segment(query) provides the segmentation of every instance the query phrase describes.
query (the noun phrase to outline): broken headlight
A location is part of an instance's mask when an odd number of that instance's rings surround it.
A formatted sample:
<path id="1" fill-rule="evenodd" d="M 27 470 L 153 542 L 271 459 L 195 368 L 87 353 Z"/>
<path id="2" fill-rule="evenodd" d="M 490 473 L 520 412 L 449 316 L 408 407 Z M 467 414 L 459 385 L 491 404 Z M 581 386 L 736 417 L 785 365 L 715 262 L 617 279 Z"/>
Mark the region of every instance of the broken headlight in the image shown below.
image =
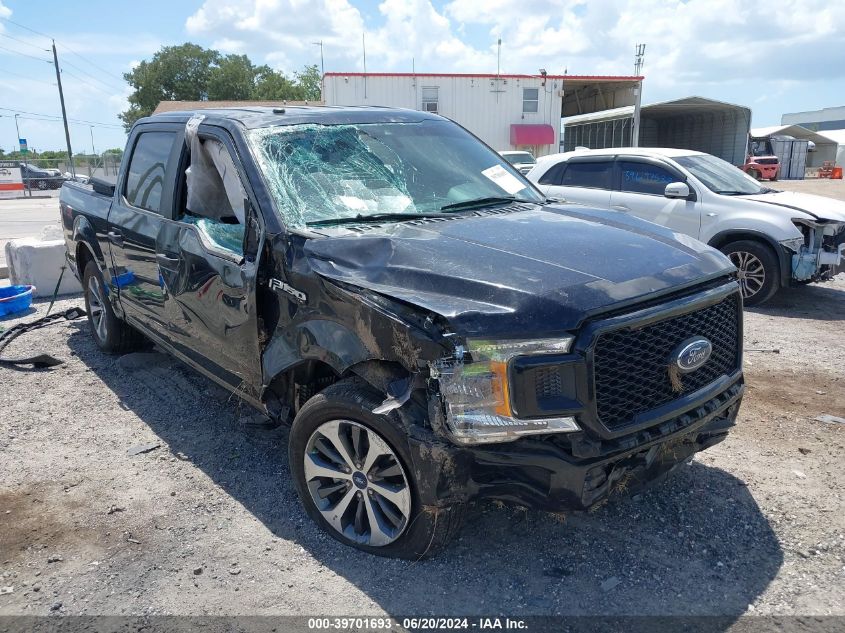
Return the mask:
<path id="1" fill-rule="evenodd" d="M 439 381 L 440 390 L 446 409 L 446 422 L 452 437 L 458 443 L 467 444 L 512 441 L 524 435 L 580 431 L 574 417 L 523 419 L 513 417 L 508 376 L 509 361 L 517 356 L 553 353 L 562 354 L 569 352 L 573 338 L 566 336 L 560 338 L 540 340 L 468 341 L 467 346 L 471 356 L 471 363 L 464 357 L 453 360 L 442 360 L 432 365 L 432 373 Z"/>

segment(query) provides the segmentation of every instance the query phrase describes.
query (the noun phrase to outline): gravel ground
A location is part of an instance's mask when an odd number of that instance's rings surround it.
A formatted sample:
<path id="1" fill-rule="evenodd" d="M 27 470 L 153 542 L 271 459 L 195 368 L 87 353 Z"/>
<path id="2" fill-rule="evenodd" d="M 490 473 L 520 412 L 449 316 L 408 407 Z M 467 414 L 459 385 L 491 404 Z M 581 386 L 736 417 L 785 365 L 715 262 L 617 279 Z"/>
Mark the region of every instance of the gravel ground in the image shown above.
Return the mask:
<path id="1" fill-rule="evenodd" d="M 157 351 L 112 358 L 97 351 L 83 321 L 64 323 L 21 338 L 8 349 L 9 357 L 44 351 L 67 361 L 57 369 L 32 372 L 2 370 L 0 447 L 0 614 L 368 614 L 439 615 L 504 614 L 512 616 L 563 614 L 845 614 L 842 590 L 845 574 L 844 425 L 813 420 L 819 414 L 845 415 L 845 338 L 845 278 L 786 292 L 766 307 L 746 313 L 746 365 L 749 388 L 737 429 L 725 442 L 705 452 L 667 482 L 635 497 L 622 497 L 593 513 L 558 516 L 487 504 L 474 506 L 459 539 L 433 560 L 415 563 L 377 558 L 346 548 L 323 534 L 305 517 L 290 483 L 285 430 L 263 431 L 242 425 L 243 406 L 207 380 Z M 129 448 L 148 442 L 158 448 L 130 457 Z M 71 297 L 58 303 L 59 310 L 82 302 Z M 43 301 L 24 320 L 45 313 Z"/>
<path id="2" fill-rule="evenodd" d="M 807 179 L 803 180 L 783 180 L 772 183 L 766 181 L 760 184 L 780 190 L 801 192 L 836 198 L 840 200 L 845 200 L 845 180 L 821 179 Z"/>

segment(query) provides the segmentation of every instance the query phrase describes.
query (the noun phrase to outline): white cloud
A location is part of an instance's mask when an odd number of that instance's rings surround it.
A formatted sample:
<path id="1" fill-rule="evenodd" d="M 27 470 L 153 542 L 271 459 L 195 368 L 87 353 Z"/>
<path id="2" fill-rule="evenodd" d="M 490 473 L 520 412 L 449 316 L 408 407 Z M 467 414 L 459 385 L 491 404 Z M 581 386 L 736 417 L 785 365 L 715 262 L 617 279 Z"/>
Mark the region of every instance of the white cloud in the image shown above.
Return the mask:
<path id="1" fill-rule="evenodd" d="M 319 49 L 312 43 L 323 39 L 325 51 L 336 59 L 340 58 L 346 68 L 360 53 L 360 37 L 364 22 L 360 12 L 345 0 L 319 0 L 312 2 L 301 0 L 206 0 L 196 12 L 187 18 L 185 29 L 190 36 L 210 39 L 227 52 L 247 53 L 257 63 L 268 63 L 287 72 L 298 70 L 305 64 L 319 59 Z"/>
<path id="2" fill-rule="evenodd" d="M 502 37 L 502 69 L 509 72 L 535 72 L 542 66 L 551 72 L 629 74 L 633 71 L 634 45 L 643 42 L 647 44 L 646 69 L 648 83 L 661 90 L 674 86 L 687 93 L 699 86 L 761 78 L 798 80 L 845 75 L 845 49 L 841 44 L 845 30 L 845 3 L 826 0 L 795 0 L 787 5 L 753 5 L 744 0 L 614 0 L 590 3 L 583 0 L 490 0 L 480 3 L 453 0 L 439 11 L 430 0 L 384 0 L 366 24 L 368 71 L 410 71 L 412 58 L 417 70 L 459 72 L 493 71 L 496 66 L 496 38 Z M 323 39 L 328 70 L 362 69 L 360 35 L 366 23 L 361 11 L 347 0 L 208 0 L 187 20 L 188 34 L 206 37 L 236 51 L 253 55 L 291 71 L 318 58 L 313 42 Z"/>

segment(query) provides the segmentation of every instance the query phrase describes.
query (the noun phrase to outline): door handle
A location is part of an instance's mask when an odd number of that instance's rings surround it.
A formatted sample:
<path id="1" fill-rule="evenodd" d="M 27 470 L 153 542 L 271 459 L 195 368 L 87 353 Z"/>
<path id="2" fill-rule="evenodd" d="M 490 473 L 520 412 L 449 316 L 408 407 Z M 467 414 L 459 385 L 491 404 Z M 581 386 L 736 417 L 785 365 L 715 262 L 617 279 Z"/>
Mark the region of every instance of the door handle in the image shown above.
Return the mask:
<path id="1" fill-rule="evenodd" d="M 179 261 L 178 257 L 170 257 L 160 253 L 156 253 L 156 258 L 159 264 L 169 268 L 174 267 L 178 265 Z"/>
<path id="2" fill-rule="evenodd" d="M 107 236 L 108 240 L 113 244 L 119 246 L 123 246 L 123 238 L 120 232 L 114 231 L 108 231 Z"/>
<path id="3" fill-rule="evenodd" d="M 624 205 L 613 205 L 611 209 L 624 212 L 626 212 L 630 211 L 630 208 Z"/>

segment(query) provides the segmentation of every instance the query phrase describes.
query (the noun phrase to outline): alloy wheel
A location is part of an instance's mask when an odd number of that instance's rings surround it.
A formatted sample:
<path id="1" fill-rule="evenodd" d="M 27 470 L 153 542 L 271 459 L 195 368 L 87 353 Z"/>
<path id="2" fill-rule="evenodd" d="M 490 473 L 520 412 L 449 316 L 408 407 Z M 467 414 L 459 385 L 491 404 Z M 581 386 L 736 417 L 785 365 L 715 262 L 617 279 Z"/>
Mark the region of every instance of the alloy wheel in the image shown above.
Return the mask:
<path id="1" fill-rule="evenodd" d="M 350 420 L 331 420 L 320 425 L 309 438 L 304 455 L 304 472 L 306 484 L 313 502 L 328 523 L 346 538 L 359 544 L 375 547 L 385 546 L 399 538 L 409 523 L 411 510 L 411 492 L 405 471 L 395 452 L 382 437 L 370 428 Z"/>
<path id="2" fill-rule="evenodd" d="M 107 331 L 106 316 L 103 295 L 101 291 L 99 281 L 95 276 L 90 276 L 88 283 L 88 299 L 89 315 L 96 335 L 100 341 L 105 341 L 107 336 Z"/>
<path id="3" fill-rule="evenodd" d="M 741 291 L 744 299 L 747 299 L 757 294 L 764 286 L 766 279 L 766 275 L 764 266 L 760 259 L 753 254 L 745 251 L 738 251 L 730 253 L 729 258 L 738 270 L 738 279 L 741 287 Z"/>

